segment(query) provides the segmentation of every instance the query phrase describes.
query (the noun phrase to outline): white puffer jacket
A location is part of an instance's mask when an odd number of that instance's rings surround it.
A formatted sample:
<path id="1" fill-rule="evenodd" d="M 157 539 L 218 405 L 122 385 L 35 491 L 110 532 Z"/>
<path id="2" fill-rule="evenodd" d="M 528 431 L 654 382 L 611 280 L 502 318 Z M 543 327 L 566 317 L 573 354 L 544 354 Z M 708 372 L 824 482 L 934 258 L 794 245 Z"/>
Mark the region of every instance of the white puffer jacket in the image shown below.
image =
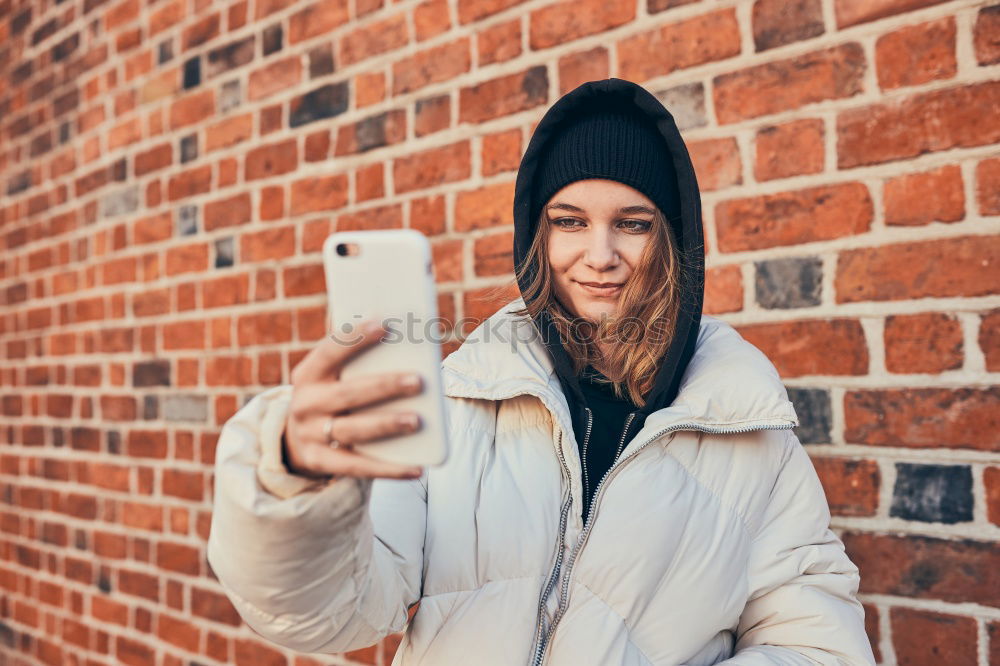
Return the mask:
<path id="1" fill-rule="evenodd" d="M 214 510 L 207 559 L 241 615 L 252 628 L 274 642 L 304 652 L 336 653 L 368 646 L 406 627 L 394 665 L 573 666 L 874 664 L 857 592 L 860 574 L 829 527 L 830 514 L 824 493 L 808 455 L 791 430 L 798 420 L 773 364 L 725 322 L 703 316 L 694 353 L 674 404 L 651 414 L 598 488 L 589 522 L 581 514 L 581 466 L 565 400 L 544 347 L 520 328 L 531 324 L 510 315 L 520 298 L 489 319 L 443 362 L 452 450 L 448 462 L 413 481 L 338 480 L 322 488 L 280 470 L 280 440 L 291 389 L 276 386 L 255 397 L 225 424 L 218 444 Z M 408 625 L 408 608 L 421 602 Z"/>

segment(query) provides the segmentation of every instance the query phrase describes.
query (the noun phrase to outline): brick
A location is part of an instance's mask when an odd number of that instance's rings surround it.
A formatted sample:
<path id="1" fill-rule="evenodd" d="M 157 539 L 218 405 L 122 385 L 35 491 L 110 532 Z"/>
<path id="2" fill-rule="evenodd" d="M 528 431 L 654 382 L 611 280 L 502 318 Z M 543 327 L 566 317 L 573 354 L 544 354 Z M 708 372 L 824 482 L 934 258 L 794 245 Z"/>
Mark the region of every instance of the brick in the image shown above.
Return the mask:
<path id="1" fill-rule="evenodd" d="M 735 138 L 728 137 L 689 142 L 687 146 L 697 177 L 699 188 L 703 191 L 713 191 L 742 183 L 742 167 L 739 150 Z"/>
<path id="2" fill-rule="evenodd" d="M 680 131 L 705 126 L 708 122 L 705 109 L 704 85 L 700 82 L 694 82 L 675 86 L 659 92 L 655 95 L 672 115 Z"/>
<path id="3" fill-rule="evenodd" d="M 714 99 L 718 123 L 724 124 L 795 109 L 820 101 L 849 98 L 862 92 L 865 61 L 863 50 L 859 44 L 852 42 L 787 59 L 753 66 L 737 71 L 719 75 L 713 79 Z"/>
<path id="4" fill-rule="evenodd" d="M 413 199 L 410 204 L 410 227 L 430 236 L 445 233 L 445 201 L 442 195 L 428 197 Z"/>
<path id="5" fill-rule="evenodd" d="M 355 103 L 357 108 L 363 108 L 385 100 L 387 91 L 386 77 L 384 72 L 379 71 L 377 72 L 361 72 L 355 78 Z"/>
<path id="6" fill-rule="evenodd" d="M 208 309 L 240 304 L 249 302 L 249 276 L 245 273 L 234 275 L 226 275 L 221 277 L 205 280 L 202 285 L 203 303 L 202 307 Z"/>
<path id="7" fill-rule="evenodd" d="M 426 0 L 414 7 L 413 16 L 416 37 L 417 41 L 423 41 L 442 33 L 447 32 L 451 27 L 449 3 L 445 0 Z"/>
<path id="8" fill-rule="evenodd" d="M 933 221 L 948 222 L 957 222 L 965 218 L 965 204 L 963 183 L 960 168 L 956 165 L 949 165 L 927 172 L 900 176 L 886 181 L 883 190 L 886 224 L 909 226 L 928 224 Z"/>
<path id="9" fill-rule="evenodd" d="M 775 323 L 752 324 L 736 327 L 740 334 L 767 355 L 783 378 L 811 375 L 860 376 L 868 373 L 869 358 L 867 345 L 862 328 L 856 319 L 817 319 Z"/>
<path id="10" fill-rule="evenodd" d="M 165 274 L 170 276 L 188 272 L 202 272 L 208 269 L 208 246 L 204 243 L 194 243 L 186 245 L 173 247 L 166 252 Z"/>
<path id="11" fill-rule="evenodd" d="M 536 66 L 520 72 L 491 79 L 475 85 L 461 88 L 459 94 L 459 122 L 476 124 L 536 107 L 546 103 L 548 98 L 548 82 L 547 71 L 544 66 Z"/>
<path id="12" fill-rule="evenodd" d="M 162 431 L 151 431 L 133 430 L 128 434 L 126 449 L 128 455 L 134 457 L 165 458 L 167 453 L 167 444 L 166 433 Z"/>
<path id="13" fill-rule="evenodd" d="M 339 157 L 368 151 L 377 148 L 400 143 L 406 139 L 406 112 L 402 109 L 394 109 L 377 114 L 348 125 L 344 125 L 339 128 L 336 141 L 335 156 Z"/>
<path id="14" fill-rule="evenodd" d="M 296 86 L 302 78 L 302 66 L 300 56 L 293 56 L 285 59 L 275 61 L 251 73 L 249 78 L 248 93 L 248 99 L 254 101 L 267 98 L 283 90 Z"/>
<path id="15" fill-rule="evenodd" d="M 134 171 L 136 178 L 170 166 L 172 162 L 172 145 L 167 142 L 137 154 L 134 163 Z"/>
<path id="16" fill-rule="evenodd" d="M 131 213 L 133 213 L 138 210 L 140 197 L 139 192 L 138 185 L 132 185 L 106 194 L 101 197 L 100 202 L 101 216 L 105 218 Z"/>
<path id="17" fill-rule="evenodd" d="M 288 268 L 283 272 L 284 296 L 290 298 L 321 293 L 326 290 L 324 267 L 321 263 Z"/>
<path id="18" fill-rule="evenodd" d="M 872 201 L 866 187 L 862 183 L 853 182 L 720 202 L 715 211 L 719 251 L 726 252 L 753 250 L 827 240 L 863 233 L 869 230 L 874 213 Z"/>
<path id="19" fill-rule="evenodd" d="M 838 166 L 842 169 L 875 164 L 915 157 L 927 153 L 961 147 L 971 147 L 1000 142 L 1000 114 L 992 113 L 1000 104 L 1000 80 L 963 86 L 957 86 L 921 94 L 896 102 L 874 105 L 842 112 L 837 117 Z"/>
<path id="20" fill-rule="evenodd" d="M 154 360 L 134 363 L 132 370 L 132 385 L 136 387 L 171 386 L 170 375 L 170 362 L 167 360 Z"/>
<path id="21" fill-rule="evenodd" d="M 516 171 L 519 167 L 522 149 L 521 130 L 514 129 L 482 136 L 482 170 L 484 176 L 490 176 L 509 171 Z"/>
<path id="22" fill-rule="evenodd" d="M 192 57 L 185 61 L 183 67 L 183 73 L 182 84 L 184 89 L 190 89 L 199 86 L 202 80 L 201 71 L 201 61 L 200 57 Z"/>
<path id="23" fill-rule="evenodd" d="M 953 78 L 957 70 L 956 53 L 956 29 L 954 17 L 946 17 L 938 20 L 907 27 L 882 36 L 876 42 L 875 60 L 878 83 L 883 90 L 922 84 L 939 79 Z"/>
<path id="24" fill-rule="evenodd" d="M 230 42 L 209 51 L 206 56 L 205 77 L 207 79 L 250 63 L 254 59 L 256 35 L 250 35 L 241 39 Z"/>
<path id="25" fill-rule="evenodd" d="M 941 3 L 945 0 L 835 0 L 834 9 L 837 25 L 840 29 L 850 26 L 872 21 L 902 13 Z"/>
<path id="26" fill-rule="evenodd" d="M 210 231 L 220 228 L 245 224 L 251 220 L 251 203 L 249 194 L 244 193 L 211 202 L 205 203 L 204 214 L 205 230 Z"/>
<path id="27" fill-rule="evenodd" d="M 167 197 L 171 202 L 205 193 L 211 190 L 211 165 L 203 166 L 189 169 L 171 177 L 168 182 Z"/>
<path id="28" fill-rule="evenodd" d="M 310 79 L 321 78 L 335 71 L 335 66 L 332 43 L 327 43 L 313 48 L 308 52 L 309 68 L 309 75 Z"/>
<path id="29" fill-rule="evenodd" d="M 185 29 L 181 37 L 182 50 L 187 51 L 195 48 L 219 36 L 220 32 L 220 13 L 213 13 L 199 20 Z"/>
<path id="30" fill-rule="evenodd" d="M 869 248 L 861 248 L 842 251 L 838 257 L 834 285 L 837 303 L 868 301 L 906 300 L 929 297 L 969 297 L 991 295 L 1000 281 L 1000 239 L 995 236 L 968 236 L 964 237 L 908 242 Z"/>
<path id="31" fill-rule="evenodd" d="M 824 444 L 831 443 L 832 411 L 829 391 L 825 389 L 794 387 L 787 387 L 789 399 L 793 404 L 800 423 L 794 428 L 794 432 L 802 444 Z"/>
<path id="32" fill-rule="evenodd" d="M 513 273 L 513 232 L 508 231 L 492 234 L 475 239 L 473 249 L 474 271 L 476 276 L 492 276 L 509 274 Z"/>
<path id="33" fill-rule="evenodd" d="M 464 316 L 461 322 L 461 334 L 468 335 L 481 323 L 494 314 L 512 300 L 520 295 L 516 285 L 512 282 L 500 287 L 491 287 L 465 290 L 462 295 Z"/>
<path id="34" fill-rule="evenodd" d="M 990 522 L 996 525 L 1000 525 L 1000 467 L 990 466 L 983 469 L 983 483 L 985 491 L 985 500 L 987 517 Z M 1000 634 L 995 634 L 993 641 L 1000 640 Z"/>
<path id="35" fill-rule="evenodd" d="M 284 37 L 283 28 L 281 23 L 276 23 L 265 28 L 261 33 L 262 53 L 265 56 L 278 52 L 283 48 Z"/>
<path id="36" fill-rule="evenodd" d="M 491 16 L 511 7 L 524 3 L 527 0 L 458 0 L 458 13 L 459 23 L 463 25 Z"/>
<path id="37" fill-rule="evenodd" d="M 885 358 L 886 368 L 892 373 L 938 373 L 961 368 L 963 363 L 963 331 L 956 317 L 943 313 L 922 313 L 911 315 L 894 315 L 886 318 L 884 329 Z"/>
<path id="38" fill-rule="evenodd" d="M 233 663 L 252 664 L 262 666 L 286 666 L 287 660 L 284 654 L 271 647 L 266 646 L 257 640 L 238 638 L 234 640 L 235 659 Z"/>
<path id="39" fill-rule="evenodd" d="M 822 260 L 818 257 L 792 257 L 755 262 L 755 300 L 761 307 L 771 309 L 786 309 L 817 306 L 821 304 L 821 290 L 823 273 Z"/>
<path id="40" fill-rule="evenodd" d="M 641 82 L 679 70 L 736 56 L 740 53 L 740 37 L 735 8 L 727 8 L 662 26 L 654 30 L 617 41 L 618 59 L 618 76 L 632 81 Z"/>
<path id="41" fill-rule="evenodd" d="M 991 311 L 981 314 L 979 331 L 977 340 L 985 358 L 986 370 L 990 372 L 1000 371 L 1000 307 Z"/>
<path id="42" fill-rule="evenodd" d="M 455 230 L 461 232 L 512 224 L 513 199 L 515 182 L 510 181 L 486 186 L 475 190 L 457 193 L 455 204 Z"/>
<path id="43" fill-rule="evenodd" d="M 423 136 L 446 129 L 451 125 L 451 103 L 450 96 L 446 94 L 428 98 L 417 100 L 415 107 L 415 133 L 418 137 Z"/>
<path id="44" fill-rule="evenodd" d="M 218 356 L 206 360 L 206 386 L 243 386 L 251 384 L 252 366 L 250 357 L 240 357 Z"/>
<path id="45" fill-rule="evenodd" d="M 170 0 L 169 2 L 161 3 L 156 9 L 152 10 L 147 19 L 149 30 L 148 35 L 151 37 L 167 29 L 183 20 L 185 13 L 185 4 L 183 0 Z"/>
<path id="46" fill-rule="evenodd" d="M 465 140 L 442 146 L 429 149 L 393 160 L 393 178 L 395 186 L 395 193 L 399 194 L 465 179 L 471 175 L 471 157 L 469 140 Z"/>
<path id="47" fill-rule="evenodd" d="M 209 620 L 213 622 L 238 627 L 242 622 L 240 617 L 226 596 L 217 592 L 196 587 L 191 587 L 191 613 L 197 617 Z"/>
<path id="48" fill-rule="evenodd" d="M 347 0 L 321 0 L 310 5 L 301 10 L 296 12 L 289 17 L 289 44 L 294 44 L 321 35 L 328 34 L 337 27 L 346 24 L 350 20 Z"/>
<path id="49" fill-rule="evenodd" d="M 479 31 L 476 36 L 477 65 L 482 66 L 503 62 L 514 58 L 521 54 L 521 22 L 519 18 L 507 22 L 499 23 Z"/>
<path id="50" fill-rule="evenodd" d="M 197 626 L 187 621 L 167 615 L 160 612 L 157 616 L 157 626 L 156 635 L 163 640 L 195 654 L 199 651 L 199 646 L 201 631 Z"/>
<path id="51" fill-rule="evenodd" d="M 981 8 L 977 14 L 973 32 L 973 38 L 976 57 L 978 64 L 982 66 L 991 65 L 1000 62 L 1000 18 L 1000 5 L 995 5 Z"/>
<path id="52" fill-rule="evenodd" d="M 294 138 L 279 142 L 260 146 L 247 153 L 245 160 L 244 178 L 248 181 L 284 174 L 295 170 L 298 165 L 298 153 L 297 142 Z"/>
<path id="53" fill-rule="evenodd" d="M 336 219 L 336 231 L 356 230 L 402 228 L 402 209 L 400 205 L 396 204 L 377 207 L 352 213 L 341 215 Z"/>
<path id="54" fill-rule="evenodd" d="M 392 69 L 393 95 L 399 95 L 414 91 L 433 83 L 451 80 L 471 70 L 471 42 L 467 36 L 423 50 L 394 63 Z"/>
<path id="55" fill-rule="evenodd" d="M 981 215 L 1000 215 L 1000 158 L 981 160 L 977 165 L 975 174 L 977 203 Z"/>
<path id="56" fill-rule="evenodd" d="M 292 340 L 291 329 L 291 317 L 289 312 L 270 312 L 259 314 L 245 315 L 238 318 L 237 327 L 238 344 L 241 346 L 276 344 L 288 342 Z"/>
<path id="57" fill-rule="evenodd" d="M 713 315 L 728 312 L 742 311 L 743 303 L 743 287 L 740 267 L 736 265 L 730 265 L 706 269 L 704 303 L 703 312 Z"/>
<path id="58" fill-rule="evenodd" d="M 293 182 L 291 186 L 291 215 L 296 216 L 313 212 L 338 209 L 348 205 L 348 179 L 346 174 L 309 178 Z"/>
<path id="59" fill-rule="evenodd" d="M 156 551 L 156 563 L 160 568 L 190 575 L 198 575 L 201 567 L 201 555 L 198 548 L 183 544 L 162 542 L 157 544 Z"/>
<path id="60" fill-rule="evenodd" d="M 600 33 L 633 21 L 636 16 L 636 4 L 625 0 L 564 0 L 531 12 L 529 16 L 529 42 L 531 50 L 540 50 L 579 39 L 583 37 Z"/>
<path id="61" fill-rule="evenodd" d="M 560 95 L 564 95 L 585 82 L 608 78 L 610 74 L 610 57 L 607 49 L 601 45 L 584 51 L 579 51 L 560 57 L 558 63 L 558 76 Z"/>
<path id="62" fill-rule="evenodd" d="M 207 421 L 208 413 L 208 405 L 206 396 L 170 394 L 163 397 L 163 419 L 172 422 L 195 422 L 199 423 Z"/>
<path id="63" fill-rule="evenodd" d="M 951 524 L 973 521 L 972 471 L 968 465 L 951 465 L 896 463 L 896 475 L 889 515 L 906 520 Z"/>
<path id="64" fill-rule="evenodd" d="M 919 599 L 939 600 L 947 602 L 976 602 L 995 607 L 1000 605 L 1000 569 L 997 550 L 992 543 L 961 538 L 943 539 L 913 535 L 907 536 L 880 535 L 854 532 L 846 532 L 843 538 L 848 555 L 862 572 L 860 587 L 860 594 L 888 594 Z"/>
<path id="65" fill-rule="evenodd" d="M 347 110 L 349 94 L 347 81 L 324 85 L 292 100 L 289 105 L 289 126 L 295 128 L 319 120 L 336 116 Z"/>
<path id="66" fill-rule="evenodd" d="M 459 239 L 440 240 L 431 244 L 432 260 L 435 281 L 439 283 L 461 281 L 463 276 L 463 241 Z"/>
<path id="67" fill-rule="evenodd" d="M 339 41 L 339 56 L 338 60 L 342 66 L 348 66 L 366 59 L 404 47 L 408 41 L 406 14 L 402 12 L 362 26 L 344 34 Z"/>
<path id="68" fill-rule="evenodd" d="M 942 613 L 928 610 L 895 606 L 889 609 L 892 643 L 898 664 L 916 664 L 940 662 L 943 655 L 947 655 L 947 664 L 958 666 L 976 666 L 979 662 L 977 655 L 977 624 L 974 618 Z"/>
<path id="69" fill-rule="evenodd" d="M 826 498 L 830 506 L 830 512 L 836 516 L 874 516 L 878 508 L 878 495 L 881 478 L 877 462 L 873 460 L 852 460 L 845 458 L 833 458 L 814 456 L 812 462 L 826 492 Z"/>
<path id="70" fill-rule="evenodd" d="M 272 259 L 280 259 L 292 256 L 295 252 L 295 240 L 294 225 L 272 228 L 250 234 L 244 234 L 240 239 L 240 257 L 243 262 L 257 262 Z"/>
<path id="71" fill-rule="evenodd" d="M 995 408 L 1000 395 L 1000 386 L 983 388 L 932 388 L 861 390 L 847 391 L 844 400 L 845 424 L 844 438 L 849 442 L 878 446 L 921 448 L 946 447 L 987 451 L 1000 451 L 1000 412 Z"/>
<path id="72" fill-rule="evenodd" d="M 249 113 L 230 117 L 208 126 L 205 131 L 205 153 L 235 145 L 250 138 L 253 130 L 253 115 Z"/>
<path id="73" fill-rule="evenodd" d="M 796 0 L 792 2 L 785 2 L 778 0 L 756 0 L 752 10 L 752 26 L 755 48 L 758 52 L 818 36 L 824 34 L 824 27 L 820 0 Z"/>
<path id="74" fill-rule="evenodd" d="M 200 123 L 211 117 L 215 112 L 215 94 L 213 90 L 209 89 L 198 92 L 192 93 L 173 102 L 170 107 L 169 118 L 169 125 L 172 130 Z"/>
<path id="75" fill-rule="evenodd" d="M 800 119 L 777 125 L 767 126 L 757 131 L 754 144 L 755 150 L 754 177 L 758 182 L 806 174 L 823 172 L 825 156 L 823 120 L 817 119 Z"/>

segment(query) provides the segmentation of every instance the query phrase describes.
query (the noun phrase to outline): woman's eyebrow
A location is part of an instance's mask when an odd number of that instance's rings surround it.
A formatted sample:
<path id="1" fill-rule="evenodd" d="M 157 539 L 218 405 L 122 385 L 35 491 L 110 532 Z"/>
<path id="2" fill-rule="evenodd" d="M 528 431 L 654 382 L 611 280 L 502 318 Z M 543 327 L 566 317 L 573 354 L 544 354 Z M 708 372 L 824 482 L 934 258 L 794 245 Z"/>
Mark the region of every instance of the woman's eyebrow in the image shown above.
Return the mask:
<path id="1" fill-rule="evenodd" d="M 621 214 L 654 214 L 654 210 L 648 206 L 644 205 L 635 205 L 620 208 L 618 212 Z M 567 210 L 575 212 L 587 212 L 583 209 L 561 201 L 547 206 L 546 210 L 558 209 Z"/>

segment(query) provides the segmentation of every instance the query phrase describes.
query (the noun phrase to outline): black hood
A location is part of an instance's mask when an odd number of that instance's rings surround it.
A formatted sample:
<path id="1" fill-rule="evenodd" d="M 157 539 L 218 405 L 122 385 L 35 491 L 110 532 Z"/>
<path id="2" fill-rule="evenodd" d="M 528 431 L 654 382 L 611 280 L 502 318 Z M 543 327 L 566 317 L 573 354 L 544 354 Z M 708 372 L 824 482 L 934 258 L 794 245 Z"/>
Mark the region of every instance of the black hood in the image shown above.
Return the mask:
<path id="1" fill-rule="evenodd" d="M 640 408 L 629 431 L 637 432 L 649 414 L 670 405 L 677 395 L 682 376 L 693 354 L 700 324 L 704 285 L 704 245 L 699 188 L 689 154 L 672 115 L 653 95 L 637 84 L 617 78 L 586 82 L 560 98 L 544 115 L 538 124 L 522 158 L 516 180 L 514 199 L 514 265 L 520 272 L 535 233 L 535 221 L 529 214 L 533 178 L 547 141 L 557 133 L 565 120 L 586 112 L 611 96 L 619 97 L 619 103 L 631 105 L 655 124 L 673 159 L 676 175 L 666 173 L 664 177 L 676 177 L 680 203 L 680 221 L 671 221 L 681 263 L 681 304 L 674 337 L 659 368 L 655 383 L 644 406 Z M 568 353 L 563 349 L 556 327 L 544 312 L 534 323 L 548 348 L 570 407 L 574 427 L 579 434 L 581 425 L 586 422 L 584 399 Z M 534 269 L 530 267 L 519 283 L 520 292 L 525 293 Z"/>

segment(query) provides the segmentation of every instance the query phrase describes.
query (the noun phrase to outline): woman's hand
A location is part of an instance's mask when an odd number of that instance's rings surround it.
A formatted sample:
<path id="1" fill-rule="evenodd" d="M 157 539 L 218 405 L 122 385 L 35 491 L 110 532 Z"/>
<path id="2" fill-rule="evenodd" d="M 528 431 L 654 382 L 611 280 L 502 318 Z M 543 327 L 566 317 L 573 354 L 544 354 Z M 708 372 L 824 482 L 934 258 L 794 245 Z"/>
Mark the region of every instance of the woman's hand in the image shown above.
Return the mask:
<path id="1" fill-rule="evenodd" d="M 382 438 L 414 432 L 421 426 L 416 412 L 364 413 L 363 408 L 378 402 L 417 394 L 423 389 L 420 376 L 410 373 L 384 373 L 340 379 L 341 370 L 350 359 L 378 343 L 386 332 L 376 321 L 369 321 L 355 329 L 358 338 L 348 344 L 328 336 L 306 355 L 291 373 L 292 395 L 283 440 L 285 464 L 292 473 L 310 477 L 415 478 L 421 474 L 421 468 L 376 460 L 359 454 L 352 449 Z M 328 436 L 340 443 L 339 447 L 331 447 Z M 326 432 L 331 416 L 333 425 Z"/>

